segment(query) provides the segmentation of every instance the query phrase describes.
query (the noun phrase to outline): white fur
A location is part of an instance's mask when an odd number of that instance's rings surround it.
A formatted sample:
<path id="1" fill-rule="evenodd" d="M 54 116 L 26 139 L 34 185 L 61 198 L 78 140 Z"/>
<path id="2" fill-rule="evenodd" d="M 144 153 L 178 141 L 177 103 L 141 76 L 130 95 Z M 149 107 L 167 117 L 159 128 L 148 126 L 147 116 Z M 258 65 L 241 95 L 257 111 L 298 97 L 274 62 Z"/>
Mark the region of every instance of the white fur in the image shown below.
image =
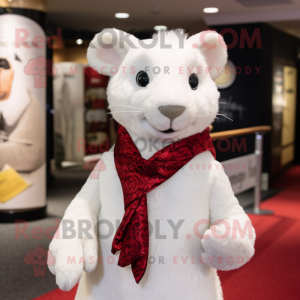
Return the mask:
<path id="1" fill-rule="evenodd" d="M 210 75 L 206 58 L 202 53 L 208 57 L 208 51 L 205 47 L 193 48 L 196 39 L 195 35 L 188 39 L 184 38 L 184 45 L 181 49 L 178 36 L 172 31 L 167 33 L 165 44 L 172 45 L 172 49 L 162 49 L 161 40 L 162 33 L 158 34 L 158 42 L 154 48 L 146 49 L 140 46 L 135 37 L 129 36 L 136 48 L 126 48 L 116 51 L 116 46 L 110 49 L 112 53 L 111 58 L 107 53 L 103 58 L 98 56 L 105 50 L 100 48 L 97 35 L 91 43 L 94 47 L 89 47 L 87 55 L 90 65 L 99 72 L 108 72 L 113 67 L 119 68 L 119 72 L 111 77 L 107 92 L 111 111 L 115 120 L 127 128 L 129 132 L 145 139 L 180 139 L 202 131 L 213 121 L 218 111 L 218 105 L 219 93 Z M 172 128 L 177 131 L 167 135 L 160 132 L 170 128 L 170 120 L 159 112 L 158 107 L 166 105 L 180 105 L 186 107 L 184 113 L 172 122 Z M 149 86 L 141 87 L 136 84 L 136 74 L 144 69 L 149 68 L 148 75 L 150 79 Z M 188 80 L 190 73 L 197 73 L 198 67 L 202 68 L 202 74 L 197 74 L 199 78 L 199 85 L 197 90 L 192 90 L 189 85 Z M 225 66 L 227 54 L 223 47 L 219 46 L 213 50 L 216 55 L 211 55 L 208 59 L 222 57 L 221 68 Z M 160 67 L 160 74 L 154 74 L 153 67 Z M 134 108 L 125 108 L 119 105 L 125 104 Z M 165 67 L 169 68 L 169 74 L 164 74 Z M 124 33 L 116 30 L 116 34 L 123 35 Z M 112 64 L 112 58 L 116 59 L 116 64 Z M 119 59 L 116 58 L 117 53 L 121 53 Z M 118 113 L 118 111 L 129 111 L 126 113 Z M 183 37 L 183 32 L 179 32 Z M 123 52 L 127 53 L 125 57 Z"/>
<path id="2" fill-rule="evenodd" d="M 255 234 L 250 221 L 234 196 L 228 179 L 220 165 L 208 151 L 196 156 L 173 176 L 147 195 L 149 222 L 154 225 L 160 222 L 160 234 L 166 235 L 166 239 L 159 239 L 152 233 L 149 239 L 150 243 L 149 256 L 154 258 L 156 262 L 148 264 L 145 275 L 138 286 L 134 280 L 130 266 L 123 268 L 117 266 L 118 252 L 114 257 L 111 253 L 111 247 L 114 234 L 106 239 L 55 239 L 49 247 L 56 259 L 56 264 L 51 270 L 56 276 L 59 287 L 64 290 L 70 290 L 81 278 L 76 299 L 179 299 L 194 299 L 217 300 L 223 299 L 220 283 L 215 269 L 228 270 L 240 267 L 253 256 Z M 189 73 L 187 69 L 200 66 L 204 69 L 214 63 L 225 65 L 227 54 L 221 46 L 208 49 L 198 42 L 196 36 L 184 40 L 184 49 L 179 48 L 178 36 L 183 31 L 169 32 L 164 44 L 172 44 L 173 49 L 162 49 L 161 35 L 157 35 L 159 42 L 154 48 L 146 49 L 140 46 L 137 39 L 131 36 L 130 39 L 135 47 L 121 46 L 119 38 L 113 40 L 105 30 L 101 34 L 106 44 L 114 42 L 114 47 L 104 51 L 97 42 L 97 36 L 92 42 L 93 46 L 88 50 L 88 58 L 91 66 L 99 71 L 104 67 L 119 66 L 119 72 L 111 77 L 108 88 L 108 99 L 114 118 L 127 129 L 144 158 L 148 159 L 159 149 L 174 141 L 202 131 L 211 123 L 217 113 L 219 93 L 212 79 L 216 74 L 200 74 L 198 90 L 192 90 L 188 83 Z M 78 223 L 80 219 L 90 220 L 94 224 L 99 220 L 107 220 L 113 224 L 122 219 L 124 212 L 124 204 L 121 184 L 114 166 L 113 149 L 102 156 L 107 170 L 100 172 L 99 179 L 89 179 L 67 209 L 64 220 L 71 219 Z M 178 105 L 185 106 L 185 112 L 172 122 L 173 133 L 168 134 L 160 132 L 170 127 L 170 120 L 161 114 L 157 107 L 166 105 Z M 158 65 L 162 71 L 165 66 L 169 67 L 170 74 L 158 74 L 148 71 L 150 82 L 148 86 L 142 88 L 136 84 L 136 74 L 147 67 L 151 68 Z M 250 229 L 243 238 L 232 225 L 238 221 L 242 229 L 250 222 Z M 229 234 L 223 239 L 218 238 L 224 231 L 224 225 L 212 224 L 219 219 L 230 226 Z M 184 220 L 178 232 L 178 238 L 174 238 L 170 219 L 175 225 L 180 220 Z M 85 257 L 84 263 L 68 264 L 68 256 Z M 218 40 L 216 33 L 209 33 L 204 40 L 208 43 Z M 195 232 L 193 231 L 194 225 L 200 220 L 207 220 Z M 209 239 L 201 239 L 197 233 L 209 235 Z M 108 227 L 102 224 L 100 231 L 103 235 Z M 94 238 L 97 233 L 92 227 L 89 231 Z M 94 264 L 98 255 L 103 263 Z M 130 74 L 131 66 L 135 67 L 135 74 Z M 120 66 L 127 66 L 124 75 Z M 118 38 L 123 33 L 115 30 Z M 163 257 L 164 263 L 159 263 L 159 257 Z M 183 67 L 183 74 L 179 73 L 179 67 Z M 243 257 L 243 262 L 237 262 L 239 257 Z M 114 233 L 118 226 L 114 224 Z"/>

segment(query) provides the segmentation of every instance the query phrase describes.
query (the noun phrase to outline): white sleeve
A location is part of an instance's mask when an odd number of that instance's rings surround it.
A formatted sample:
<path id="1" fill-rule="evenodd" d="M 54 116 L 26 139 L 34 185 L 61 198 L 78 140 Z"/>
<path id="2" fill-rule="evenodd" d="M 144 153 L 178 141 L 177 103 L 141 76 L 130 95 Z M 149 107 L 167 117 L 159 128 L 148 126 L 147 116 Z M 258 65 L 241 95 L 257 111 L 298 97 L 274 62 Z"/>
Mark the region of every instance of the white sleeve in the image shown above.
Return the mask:
<path id="1" fill-rule="evenodd" d="M 92 217 L 93 223 L 97 222 L 97 221 L 101 206 L 100 200 L 99 183 L 99 177 L 95 178 L 91 175 L 89 175 L 88 179 L 79 192 L 72 201 L 65 212 L 64 219 L 70 219 L 74 218 L 74 214 L 79 217 L 85 218 Z M 94 170 L 91 174 L 93 174 Z M 86 211 L 86 216 L 85 214 Z"/>
<path id="2" fill-rule="evenodd" d="M 222 168 L 221 162 L 220 164 L 215 164 L 216 168 L 214 171 L 214 180 L 211 193 L 210 204 L 210 220 L 212 224 L 217 220 L 223 219 L 241 214 L 245 214 L 243 208 L 240 206 L 238 201 L 234 194 L 228 177 Z"/>
<path id="3" fill-rule="evenodd" d="M 76 196 L 75 198 L 78 198 L 85 199 L 88 203 L 91 208 L 95 213 L 98 216 L 101 206 L 100 199 L 99 182 L 99 175 L 98 178 L 94 178 L 90 175 L 87 180 L 85 184 L 84 184 L 79 192 Z"/>
<path id="4" fill-rule="evenodd" d="M 205 252 L 204 254 L 207 264 L 217 269 L 224 270 L 228 270 L 235 269 L 240 267 L 250 260 L 254 253 L 255 231 L 249 218 L 240 205 L 232 190 L 230 182 L 221 165 L 220 162 L 214 171 L 214 180 L 211 192 L 210 201 L 210 220 L 211 228 L 205 232 L 207 238 L 203 239 L 202 242 Z"/>
<path id="5" fill-rule="evenodd" d="M 49 247 L 49 249 L 56 260 L 54 265 L 48 264 L 50 270 L 56 277 L 56 282 L 61 290 L 67 291 L 74 287 L 81 278 L 83 270 L 87 272 L 93 272 L 97 266 L 98 248 L 97 224 L 100 208 L 99 185 L 99 178 L 94 178 L 94 176 L 90 176 L 80 191 L 75 197 L 68 207 L 57 231 Z M 69 263 L 69 258 L 75 258 L 76 264 Z"/>

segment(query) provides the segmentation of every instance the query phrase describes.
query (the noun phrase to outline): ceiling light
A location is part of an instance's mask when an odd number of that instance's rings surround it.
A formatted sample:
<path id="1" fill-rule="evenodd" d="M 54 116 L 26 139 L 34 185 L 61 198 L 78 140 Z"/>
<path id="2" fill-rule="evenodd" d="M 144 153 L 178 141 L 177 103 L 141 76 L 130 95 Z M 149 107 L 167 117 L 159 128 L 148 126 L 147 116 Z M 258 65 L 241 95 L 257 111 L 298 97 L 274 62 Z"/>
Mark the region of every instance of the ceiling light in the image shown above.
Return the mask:
<path id="1" fill-rule="evenodd" d="M 115 16 L 117 18 L 128 18 L 129 16 L 129 14 L 127 13 L 116 13 Z"/>
<path id="2" fill-rule="evenodd" d="M 77 39 L 76 42 L 76 44 L 81 45 L 83 43 L 82 39 Z"/>
<path id="3" fill-rule="evenodd" d="M 204 13 L 216 13 L 220 10 L 218 8 L 214 7 L 208 7 L 203 9 Z"/>
<path id="4" fill-rule="evenodd" d="M 158 25 L 153 28 L 158 31 L 161 30 L 167 30 L 167 26 L 162 25 Z"/>

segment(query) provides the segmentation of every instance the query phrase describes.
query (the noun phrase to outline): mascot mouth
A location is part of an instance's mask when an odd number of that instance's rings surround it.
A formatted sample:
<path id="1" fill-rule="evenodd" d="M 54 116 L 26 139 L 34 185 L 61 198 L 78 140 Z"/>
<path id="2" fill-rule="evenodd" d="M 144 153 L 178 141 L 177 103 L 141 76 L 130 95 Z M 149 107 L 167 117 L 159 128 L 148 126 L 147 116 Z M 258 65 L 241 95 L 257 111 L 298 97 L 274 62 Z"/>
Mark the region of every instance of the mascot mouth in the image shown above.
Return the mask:
<path id="1" fill-rule="evenodd" d="M 153 128 L 159 132 L 167 134 L 174 133 L 175 131 L 175 129 L 174 131 L 170 125 L 170 128 L 168 129 L 163 131 L 159 130 L 148 121 L 148 122 Z"/>
<path id="2" fill-rule="evenodd" d="M 166 134 L 170 133 L 173 133 L 174 131 L 171 127 L 167 130 L 163 131 L 157 130 L 163 133 L 168 133 Z"/>

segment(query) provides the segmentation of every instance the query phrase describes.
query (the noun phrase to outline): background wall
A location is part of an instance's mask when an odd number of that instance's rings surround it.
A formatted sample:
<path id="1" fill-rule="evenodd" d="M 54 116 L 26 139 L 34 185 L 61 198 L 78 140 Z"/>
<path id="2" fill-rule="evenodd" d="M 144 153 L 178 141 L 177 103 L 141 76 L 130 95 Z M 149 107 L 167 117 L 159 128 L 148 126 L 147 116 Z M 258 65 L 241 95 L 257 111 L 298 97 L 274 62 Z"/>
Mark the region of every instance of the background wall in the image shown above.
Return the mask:
<path id="1" fill-rule="evenodd" d="M 233 122 L 222 119 L 217 120 L 213 123 L 215 132 L 261 125 L 269 125 L 274 127 L 274 120 L 272 103 L 273 89 L 274 64 L 279 61 L 288 66 L 294 66 L 298 67 L 298 84 L 299 82 L 299 60 L 297 54 L 298 49 L 300 46 L 300 39 L 294 37 L 268 25 L 263 23 L 253 23 L 251 24 L 240 24 L 220 26 L 210 26 L 216 29 L 219 33 L 225 30 L 231 32 L 224 35 L 224 38 L 227 45 L 236 45 L 228 50 L 229 59 L 238 67 L 237 71 L 242 73 L 236 75 L 236 80 L 231 86 L 225 89 L 220 89 L 221 97 L 220 102 L 224 102 L 227 104 L 220 104 L 220 112 L 232 116 Z M 274 156 L 272 153 L 272 145 L 274 138 L 269 132 L 265 137 L 264 142 L 264 148 L 263 171 L 275 175 L 279 173 L 284 166 L 281 166 L 272 172 Z M 243 149 L 239 152 L 228 151 L 223 153 L 217 146 L 217 156 L 218 160 L 223 160 L 244 155 L 254 151 L 254 135 L 246 137 L 247 150 Z M 300 148 L 299 143 L 299 106 L 300 100 L 298 91 L 297 96 L 297 110 L 298 118 L 296 118 L 295 149 L 295 162 L 299 162 L 299 152 Z M 250 39 L 257 30 L 260 37 L 256 41 L 252 40 L 253 43 L 244 42 L 243 33 L 245 29 Z"/>
<path id="2" fill-rule="evenodd" d="M 74 48 L 70 48 L 54 49 L 53 54 L 53 59 L 54 63 L 63 62 L 69 62 L 82 63 L 87 64 L 88 62 L 86 58 L 86 56 L 87 48 L 75 47 Z"/>
<path id="3" fill-rule="evenodd" d="M 228 30 L 224 37 L 226 44 L 234 46 L 228 50 L 229 58 L 237 68 L 237 72 L 235 81 L 230 87 L 220 90 L 221 94 L 220 102 L 223 102 L 227 104 L 220 104 L 220 113 L 223 113 L 233 119 L 233 122 L 221 116 L 214 123 L 214 131 L 221 131 L 263 125 L 269 125 L 275 127 L 273 122 L 277 122 L 272 113 L 274 63 L 280 61 L 285 65 L 295 66 L 299 69 L 300 61 L 298 58 L 298 47 L 300 50 L 300 39 L 292 36 L 264 23 L 252 23 L 248 24 L 241 24 L 218 26 L 210 26 L 220 32 Z M 64 40 L 62 49 L 53 49 L 53 62 L 71 61 L 79 63 L 87 63 L 86 56 L 86 51 L 89 41 L 96 32 L 78 32 L 67 30 L 62 30 L 62 35 Z M 232 148 L 233 142 L 231 138 L 231 146 L 229 151 L 222 150 L 227 146 L 225 142 L 220 143 L 222 144 L 215 143 L 217 150 L 217 159 L 222 161 L 254 152 L 255 144 L 254 135 L 242 137 L 237 139 L 239 144 L 246 138 L 246 147 L 240 147 L 242 149 Z M 274 133 L 267 133 L 264 139 L 264 149 L 263 172 L 272 174 L 272 168 L 274 176 L 282 169 L 280 165 L 280 160 L 277 156 L 277 163 L 272 152 L 272 144 L 274 147 Z M 296 121 L 295 162 L 300 162 L 300 142 L 298 137 L 300 133 L 300 106 L 298 104 Z M 136 36 L 141 39 L 149 38 L 154 32 L 131 32 Z M 75 44 L 74 36 L 77 38 L 86 37 L 83 44 L 79 46 Z M 258 40 L 250 39 L 259 31 Z M 300 103 L 299 97 L 300 93 L 297 93 L 297 103 Z M 300 81 L 298 75 L 298 84 Z M 69 40 L 72 36 L 73 40 Z"/>

